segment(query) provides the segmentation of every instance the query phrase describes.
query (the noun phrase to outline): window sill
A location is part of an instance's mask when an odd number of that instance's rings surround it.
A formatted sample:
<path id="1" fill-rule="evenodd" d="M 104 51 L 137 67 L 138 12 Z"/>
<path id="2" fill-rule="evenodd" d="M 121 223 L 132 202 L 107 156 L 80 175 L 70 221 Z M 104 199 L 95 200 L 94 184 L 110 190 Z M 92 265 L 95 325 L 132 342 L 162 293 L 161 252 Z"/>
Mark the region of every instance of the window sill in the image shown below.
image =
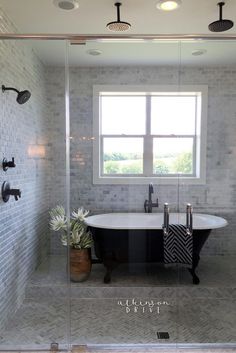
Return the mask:
<path id="1" fill-rule="evenodd" d="M 130 185 L 128 184 L 136 185 L 145 185 L 149 183 L 151 183 L 159 185 L 202 185 L 206 184 L 206 181 L 204 177 L 149 177 L 133 177 L 135 176 L 129 177 L 108 177 L 102 176 L 104 177 L 98 177 L 94 176 L 93 180 L 93 184 L 96 185 L 96 184 L 103 185 L 109 184 L 110 185 Z"/>

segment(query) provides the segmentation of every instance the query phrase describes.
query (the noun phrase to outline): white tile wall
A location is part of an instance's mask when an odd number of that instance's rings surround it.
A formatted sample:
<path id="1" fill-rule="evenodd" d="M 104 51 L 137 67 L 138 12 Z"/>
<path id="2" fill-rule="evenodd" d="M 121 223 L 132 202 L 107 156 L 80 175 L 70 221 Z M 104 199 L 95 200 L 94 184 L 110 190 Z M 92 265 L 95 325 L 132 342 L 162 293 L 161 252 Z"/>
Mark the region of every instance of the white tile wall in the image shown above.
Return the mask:
<path id="1" fill-rule="evenodd" d="M 47 90 L 48 94 L 47 100 L 50 118 L 51 118 L 50 136 L 51 146 L 51 183 L 50 206 L 51 208 L 57 205 L 65 205 L 66 203 L 65 196 L 66 198 L 66 185 L 65 181 L 66 177 L 66 152 L 65 129 L 65 102 L 64 98 L 65 92 L 65 73 L 63 68 L 57 68 L 57 69 L 46 67 L 47 85 Z M 61 245 L 59 233 L 51 232 L 50 241 L 51 239 L 51 252 L 54 254 L 66 254 L 66 248 Z"/>
<path id="2" fill-rule="evenodd" d="M 203 250 L 203 254 L 217 255 L 236 254 L 235 226 L 236 194 L 236 141 L 235 137 L 236 131 L 236 67 L 184 67 L 180 73 L 178 67 L 128 67 L 71 68 L 70 75 L 71 135 L 71 193 L 72 207 L 84 206 L 94 213 L 126 211 L 134 211 L 143 212 L 143 202 L 147 197 L 148 187 L 132 185 L 92 185 L 92 178 L 92 123 L 93 117 L 92 92 L 94 84 L 177 84 L 180 80 L 182 84 L 201 84 L 209 86 L 208 126 L 207 147 L 207 181 L 205 186 L 186 186 L 181 181 L 175 186 L 156 185 L 154 197 L 158 195 L 160 205 L 169 202 L 173 210 L 177 208 L 177 204 L 179 199 L 180 209 L 184 209 L 184 202 L 192 202 L 195 212 L 202 212 L 226 217 L 231 222 L 227 228 L 212 232 L 208 242 Z M 61 95 L 63 88 L 60 70 L 51 68 L 49 77 L 54 94 Z M 55 170 L 57 185 L 63 185 L 63 179 Z M 59 146 L 61 142 L 60 135 L 58 132 L 53 142 Z M 63 167 L 58 163 L 58 172 Z M 54 248 L 57 253 L 58 249 L 54 241 Z M 161 205 L 157 212 L 162 212 Z"/>
<path id="3" fill-rule="evenodd" d="M 8 203 L 4 203 L 0 194 L 0 326 L 20 305 L 24 296 L 24 291 L 27 280 L 41 260 L 45 257 L 49 250 L 48 221 L 48 212 L 50 192 L 51 147 L 50 136 L 50 119 L 47 107 L 46 94 L 46 73 L 43 65 L 30 47 L 30 43 L 17 41 L 0 41 L 0 85 L 13 86 L 20 90 L 27 89 L 31 91 L 32 95 L 31 99 L 23 105 L 19 105 L 16 101 L 16 92 L 0 92 L 0 188 L 5 180 L 10 182 L 12 188 L 20 188 L 23 196 L 16 202 L 12 196 Z M 31 144 L 43 144 L 46 151 L 45 157 L 41 159 L 36 159 L 29 156 L 28 149 Z M 5 32 L 15 32 L 16 30 L 14 26 L 3 12 L 1 12 L 0 31 Z M 3 157 L 10 159 L 15 156 L 16 168 L 4 172 L 1 167 Z"/>

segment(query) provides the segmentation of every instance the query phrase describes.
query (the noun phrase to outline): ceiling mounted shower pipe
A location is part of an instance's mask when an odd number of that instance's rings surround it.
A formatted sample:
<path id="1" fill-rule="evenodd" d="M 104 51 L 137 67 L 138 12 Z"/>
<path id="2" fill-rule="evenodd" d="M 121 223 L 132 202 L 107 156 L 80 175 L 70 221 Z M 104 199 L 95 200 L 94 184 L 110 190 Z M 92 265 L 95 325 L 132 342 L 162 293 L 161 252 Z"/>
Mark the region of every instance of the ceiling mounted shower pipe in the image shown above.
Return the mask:
<path id="1" fill-rule="evenodd" d="M 30 98 L 31 97 L 31 93 L 28 90 L 20 91 L 15 88 L 11 87 L 5 87 L 3 84 L 2 86 L 2 92 L 4 93 L 6 91 L 15 91 L 17 93 L 17 97 L 16 100 L 18 104 L 23 104 L 27 102 Z"/>

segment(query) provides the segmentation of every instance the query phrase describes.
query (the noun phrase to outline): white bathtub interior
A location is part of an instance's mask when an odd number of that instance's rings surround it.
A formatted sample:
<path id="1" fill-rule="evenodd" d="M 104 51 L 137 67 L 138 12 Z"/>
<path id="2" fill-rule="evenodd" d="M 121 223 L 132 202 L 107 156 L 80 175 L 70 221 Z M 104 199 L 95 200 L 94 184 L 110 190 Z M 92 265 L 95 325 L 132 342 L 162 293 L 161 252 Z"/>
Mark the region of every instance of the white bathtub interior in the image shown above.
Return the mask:
<path id="1" fill-rule="evenodd" d="M 164 222 L 164 214 L 162 213 L 146 214 L 148 213 L 111 213 L 109 214 L 102 214 L 98 215 L 90 216 L 86 218 L 86 224 L 91 227 L 106 229 L 142 229 L 146 230 L 153 229 L 162 229 Z M 193 213 L 193 229 L 213 229 L 222 228 L 228 225 L 228 222 L 224 218 L 212 215 Z M 169 224 L 181 224 L 186 225 L 186 213 L 170 213 L 169 220 Z"/>

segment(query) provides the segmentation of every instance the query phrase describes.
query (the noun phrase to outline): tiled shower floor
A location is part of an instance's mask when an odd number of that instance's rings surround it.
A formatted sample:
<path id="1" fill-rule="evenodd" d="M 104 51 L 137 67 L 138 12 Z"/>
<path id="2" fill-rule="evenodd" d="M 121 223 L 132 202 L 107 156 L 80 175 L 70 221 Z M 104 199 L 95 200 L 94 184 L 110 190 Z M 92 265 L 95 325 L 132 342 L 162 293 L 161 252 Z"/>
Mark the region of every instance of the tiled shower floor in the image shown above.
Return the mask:
<path id="1" fill-rule="evenodd" d="M 70 290 L 67 286 L 65 258 L 60 256 L 51 256 L 37 269 L 27 287 L 25 300 L 17 312 L 12 317 L 0 335 L 0 346 L 33 346 L 49 344 L 54 341 L 64 345 L 67 341 L 68 323 L 68 313 L 71 312 L 71 340 L 73 344 L 116 344 L 201 343 L 236 343 L 236 258 L 216 257 L 202 258 L 197 272 L 202 282 L 197 286 L 191 285 L 191 278 L 186 269 L 168 268 L 158 265 L 145 269 L 141 266 L 132 267 L 122 266 L 114 273 L 111 285 L 104 285 L 102 281 L 104 271 L 101 265 L 94 265 L 90 279 L 86 282 L 78 284 L 72 282 Z M 151 311 L 147 305 L 141 308 L 135 309 L 133 304 L 127 308 L 118 304 L 122 300 L 123 305 L 128 298 L 130 303 L 133 298 L 142 302 L 153 300 L 154 304 Z M 157 340 L 157 331 L 169 332 L 170 340 Z M 72 300 L 66 299 L 69 293 Z"/>

